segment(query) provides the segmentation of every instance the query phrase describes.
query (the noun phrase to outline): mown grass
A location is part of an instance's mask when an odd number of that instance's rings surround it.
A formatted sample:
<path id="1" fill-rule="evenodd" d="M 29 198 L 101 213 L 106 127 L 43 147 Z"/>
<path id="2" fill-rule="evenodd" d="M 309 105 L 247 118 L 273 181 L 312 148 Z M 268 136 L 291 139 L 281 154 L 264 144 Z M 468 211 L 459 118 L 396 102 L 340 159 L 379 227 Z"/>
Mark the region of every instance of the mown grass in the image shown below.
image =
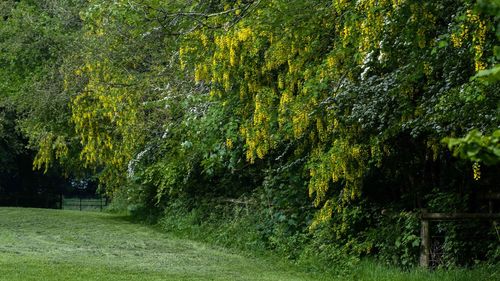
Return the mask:
<path id="1" fill-rule="evenodd" d="M 18 281 L 33 280 L 197 280 L 499 280 L 498 268 L 491 267 L 473 270 L 460 270 L 431 272 L 417 271 L 405 272 L 380 266 L 370 262 L 361 263 L 354 271 L 344 276 L 335 278 L 324 273 L 310 272 L 306 268 L 298 267 L 267 258 L 254 258 L 221 248 L 215 247 L 166 234 L 152 227 L 132 223 L 123 217 L 102 213 L 37 209 L 0 208 L 0 280 Z"/>
<path id="2" fill-rule="evenodd" d="M 195 242 L 170 236 L 148 226 L 131 223 L 123 217 L 102 213 L 37 209 L 0 208 L 0 280 L 18 281 L 25 280 L 317 280 L 317 275 L 303 273 L 286 266 L 275 264 L 270 264 L 264 260 L 250 258 Z"/>

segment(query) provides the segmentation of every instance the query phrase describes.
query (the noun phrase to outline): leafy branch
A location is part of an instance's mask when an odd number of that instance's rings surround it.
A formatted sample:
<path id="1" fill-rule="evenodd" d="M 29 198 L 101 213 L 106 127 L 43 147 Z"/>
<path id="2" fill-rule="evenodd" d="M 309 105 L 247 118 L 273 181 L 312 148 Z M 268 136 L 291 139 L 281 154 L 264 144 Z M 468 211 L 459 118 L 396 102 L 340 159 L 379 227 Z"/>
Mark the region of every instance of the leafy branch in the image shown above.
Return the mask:
<path id="1" fill-rule="evenodd" d="M 442 142 L 448 145 L 448 148 L 452 151 L 454 156 L 465 160 L 469 160 L 475 162 L 481 162 L 490 166 L 500 163 L 500 129 L 495 130 L 491 135 L 484 135 L 476 129 L 471 131 L 465 136 L 461 138 L 445 138 Z"/>

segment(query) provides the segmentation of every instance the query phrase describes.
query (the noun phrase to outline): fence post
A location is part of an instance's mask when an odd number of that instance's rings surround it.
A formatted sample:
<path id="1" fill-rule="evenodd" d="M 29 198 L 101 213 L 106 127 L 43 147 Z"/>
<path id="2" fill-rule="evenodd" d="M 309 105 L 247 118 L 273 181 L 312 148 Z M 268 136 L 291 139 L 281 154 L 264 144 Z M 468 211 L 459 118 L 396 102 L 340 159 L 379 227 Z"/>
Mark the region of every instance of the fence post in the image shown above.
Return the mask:
<path id="1" fill-rule="evenodd" d="M 429 220 L 425 218 L 424 218 L 423 214 L 427 213 L 427 209 L 421 209 L 421 233 L 420 231 L 421 239 L 420 260 L 420 266 L 426 268 L 428 268 L 429 264 L 430 252 L 430 241 L 429 224 Z"/>

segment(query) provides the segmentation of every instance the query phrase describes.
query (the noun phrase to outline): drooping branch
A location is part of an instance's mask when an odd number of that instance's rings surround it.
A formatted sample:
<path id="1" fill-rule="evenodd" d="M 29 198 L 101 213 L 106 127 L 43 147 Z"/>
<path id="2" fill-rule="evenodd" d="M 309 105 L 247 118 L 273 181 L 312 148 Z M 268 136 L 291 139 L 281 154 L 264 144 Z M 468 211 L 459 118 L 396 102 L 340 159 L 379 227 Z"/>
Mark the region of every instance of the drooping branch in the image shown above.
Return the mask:
<path id="1" fill-rule="evenodd" d="M 200 28 L 217 29 L 221 29 L 228 30 L 240 21 L 259 5 L 262 0 L 251 0 L 249 1 L 243 1 L 242 4 L 226 10 L 220 11 L 168 11 L 162 8 L 156 8 L 141 1 L 141 3 L 146 11 L 154 11 L 146 14 L 156 14 L 158 15 L 148 19 L 157 21 L 168 34 L 175 36 L 188 34 Z M 209 23 L 208 20 L 212 18 L 231 16 L 224 23 L 214 24 Z M 186 28 L 182 26 L 182 23 L 186 23 L 187 20 Z M 179 28 L 177 31 L 175 27 Z"/>

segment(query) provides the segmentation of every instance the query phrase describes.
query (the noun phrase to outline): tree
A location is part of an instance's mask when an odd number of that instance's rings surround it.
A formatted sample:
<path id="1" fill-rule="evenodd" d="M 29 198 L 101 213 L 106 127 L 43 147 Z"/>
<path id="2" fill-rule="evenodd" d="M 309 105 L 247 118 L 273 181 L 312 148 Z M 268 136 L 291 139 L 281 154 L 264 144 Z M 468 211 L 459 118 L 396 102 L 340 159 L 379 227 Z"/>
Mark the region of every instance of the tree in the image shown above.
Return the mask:
<path id="1" fill-rule="evenodd" d="M 61 71 L 64 57 L 70 52 L 80 26 L 78 14 L 85 1 L 68 1 L 3 1 L 0 28 L 0 107 L 2 111 L 4 132 L 2 148 L 9 151 L 5 157 L 7 172 L 3 174 L 3 182 L 9 182 L 10 190 L 17 190 L 25 196 L 36 198 L 37 194 L 50 192 L 54 196 L 64 181 L 64 175 L 57 175 L 57 172 L 76 175 L 82 171 L 77 168 L 78 158 L 73 158 L 79 142 L 74 136 L 70 119 L 69 103 L 70 97 L 64 90 L 64 83 Z M 54 202 L 50 203 L 38 202 L 34 198 L 18 204 L 42 206 L 54 206 Z M 47 176 L 31 170 L 33 166 L 44 170 Z M 53 169 L 49 168 L 58 159 L 65 169 L 58 165 Z M 52 181 L 51 186 L 46 181 Z"/>

